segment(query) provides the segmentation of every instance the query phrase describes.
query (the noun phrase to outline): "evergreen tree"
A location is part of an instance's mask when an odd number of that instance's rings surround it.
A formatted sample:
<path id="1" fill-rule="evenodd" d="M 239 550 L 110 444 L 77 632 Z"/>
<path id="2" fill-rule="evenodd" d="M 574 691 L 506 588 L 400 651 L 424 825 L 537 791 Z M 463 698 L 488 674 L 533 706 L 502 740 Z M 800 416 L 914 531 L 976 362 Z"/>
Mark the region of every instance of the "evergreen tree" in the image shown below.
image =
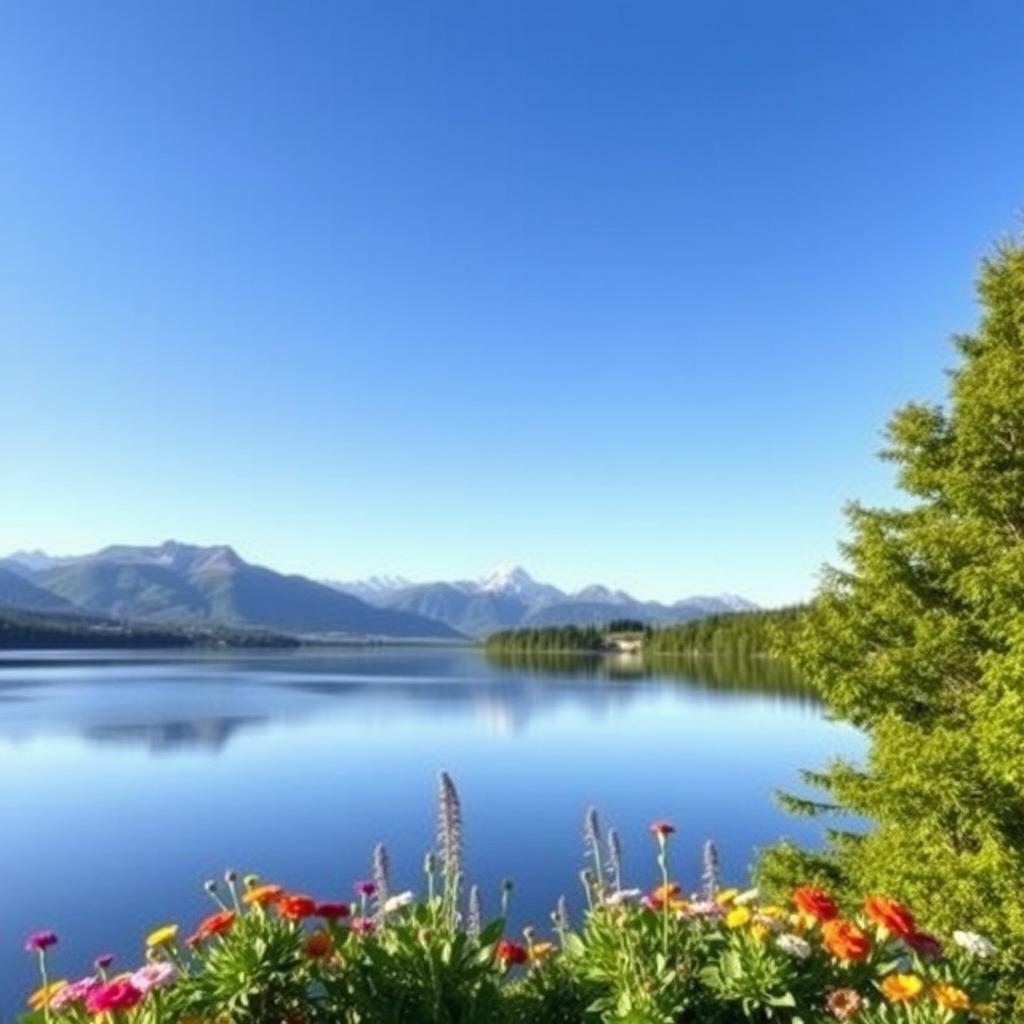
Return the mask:
<path id="1" fill-rule="evenodd" d="M 907 501 L 896 508 L 849 507 L 850 540 L 843 546 L 845 566 L 827 569 L 818 596 L 792 644 L 798 668 L 816 685 L 835 714 L 867 730 L 871 746 L 865 766 L 838 764 L 811 778 L 828 788 L 830 802 L 869 820 L 863 837 L 835 833 L 825 856 L 816 858 L 786 846 L 775 850 L 761 864 L 767 883 L 824 875 L 856 892 L 884 891 L 909 902 L 928 926 L 946 932 L 966 928 L 986 933 L 1001 947 L 1011 1001 L 1024 986 L 1024 453 L 1024 245 L 1005 242 L 983 264 L 978 287 L 983 315 L 976 334 L 954 338 L 960 364 L 951 373 L 947 407 L 911 404 L 898 411 L 889 424 L 883 457 L 895 463 Z M 1024 996 L 1017 995 L 1016 1013 L 1024 1020 Z M 798 801 L 804 811 L 831 807 Z"/>

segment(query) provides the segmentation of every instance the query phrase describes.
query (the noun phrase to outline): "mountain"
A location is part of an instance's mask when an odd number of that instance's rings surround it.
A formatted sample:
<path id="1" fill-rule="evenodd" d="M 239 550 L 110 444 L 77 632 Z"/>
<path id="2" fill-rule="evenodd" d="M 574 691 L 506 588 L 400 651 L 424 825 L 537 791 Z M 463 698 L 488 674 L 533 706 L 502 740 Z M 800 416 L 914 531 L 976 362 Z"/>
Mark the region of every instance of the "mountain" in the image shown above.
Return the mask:
<path id="1" fill-rule="evenodd" d="M 0 607 L 21 609 L 38 612 L 57 612 L 73 610 L 73 605 L 62 598 L 43 589 L 24 576 L 5 567 L 0 567 Z"/>
<path id="2" fill-rule="evenodd" d="M 402 578 L 376 577 L 366 581 L 331 584 L 347 593 L 373 596 L 369 599 L 383 607 L 411 612 L 443 622 L 462 634 L 484 636 L 498 630 L 530 626 L 599 624 L 614 619 L 630 618 L 656 625 L 672 624 L 726 611 L 754 610 L 757 606 L 743 598 L 732 595 L 688 597 L 672 604 L 638 600 L 624 591 L 595 584 L 570 594 L 553 585 L 537 581 L 520 566 L 502 566 L 473 580 L 400 585 Z"/>
<path id="3" fill-rule="evenodd" d="M 412 581 L 400 576 L 383 574 L 372 576 L 362 580 L 347 582 L 328 580 L 321 581 L 326 585 L 339 591 L 351 594 L 371 604 L 381 606 L 385 604 L 397 593 L 413 586 Z"/>
<path id="4" fill-rule="evenodd" d="M 88 556 L 59 561 L 32 573 L 31 583 L 81 610 L 117 618 L 168 623 L 216 622 L 236 626 L 269 628 L 288 632 L 454 639 L 460 635 L 445 623 L 404 610 L 374 607 L 359 598 L 298 575 L 286 575 L 244 561 L 232 548 L 225 546 L 202 547 L 169 541 L 154 547 L 115 545 Z"/>

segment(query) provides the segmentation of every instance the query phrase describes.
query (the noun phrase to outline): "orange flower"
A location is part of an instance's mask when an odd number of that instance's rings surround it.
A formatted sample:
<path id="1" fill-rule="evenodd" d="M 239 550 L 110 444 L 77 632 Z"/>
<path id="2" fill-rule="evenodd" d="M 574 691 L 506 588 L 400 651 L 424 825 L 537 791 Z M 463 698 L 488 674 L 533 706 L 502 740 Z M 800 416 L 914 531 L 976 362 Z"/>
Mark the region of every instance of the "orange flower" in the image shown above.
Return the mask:
<path id="1" fill-rule="evenodd" d="M 794 904 L 801 913 L 823 922 L 837 918 L 839 913 L 837 905 L 830 895 L 820 888 L 806 886 L 795 889 L 793 896 Z"/>
<path id="2" fill-rule="evenodd" d="M 676 883 L 668 883 L 656 887 L 651 893 L 651 897 L 660 904 L 667 900 L 671 900 L 679 896 L 682 888 Z"/>
<path id="3" fill-rule="evenodd" d="M 822 938 L 825 948 L 837 959 L 849 961 L 857 961 L 865 959 L 871 952 L 871 943 L 864 931 L 855 924 L 838 918 L 826 922 L 822 927 Z"/>
<path id="4" fill-rule="evenodd" d="M 906 939 L 917 933 L 916 923 L 910 911 L 898 903 L 885 897 L 876 895 L 869 897 L 865 900 L 864 909 L 866 914 L 876 925 L 890 933 Z"/>
<path id="5" fill-rule="evenodd" d="M 923 981 L 919 976 L 912 974 L 890 974 L 883 979 L 880 986 L 882 993 L 889 1002 L 896 1003 L 911 1002 L 919 996 L 923 988 Z"/>
<path id="6" fill-rule="evenodd" d="M 193 935 L 189 940 L 189 944 L 194 946 L 206 939 L 216 935 L 220 935 L 230 930 L 234 923 L 236 916 L 235 911 L 225 910 L 211 915 L 201 921 Z"/>
<path id="7" fill-rule="evenodd" d="M 268 884 L 262 884 L 249 889 L 243 894 L 242 899 L 246 904 L 264 906 L 276 900 L 283 895 L 284 891 L 282 887 L 278 885 Z"/>
<path id="8" fill-rule="evenodd" d="M 330 935 L 323 931 L 317 931 L 306 938 L 303 944 L 303 950 L 306 955 L 315 959 L 321 959 L 330 955 L 333 950 L 333 943 Z"/>
<path id="9" fill-rule="evenodd" d="M 276 902 L 277 909 L 282 916 L 294 920 L 300 919 L 312 916 L 316 913 L 317 904 L 311 897 L 301 894 L 286 894 L 279 897 Z"/>
<path id="10" fill-rule="evenodd" d="M 932 996 L 939 1005 L 945 1009 L 953 1011 L 970 1009 L 970 1000 L 966 992 L 951 984 L 938 981 L 931 989 Z"/>

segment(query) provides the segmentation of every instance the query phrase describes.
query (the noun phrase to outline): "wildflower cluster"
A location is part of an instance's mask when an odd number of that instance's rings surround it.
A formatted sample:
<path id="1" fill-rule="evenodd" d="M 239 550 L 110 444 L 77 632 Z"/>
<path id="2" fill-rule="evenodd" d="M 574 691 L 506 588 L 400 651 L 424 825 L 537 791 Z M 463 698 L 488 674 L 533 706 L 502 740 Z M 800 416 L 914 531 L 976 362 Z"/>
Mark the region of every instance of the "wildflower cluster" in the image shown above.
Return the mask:
<path id="1" fill-rule="evenodd" d="M 512 1024 L 616 1021 L 655 1024 L 785 1021 L 791 1024 L 957 1024 L 999 1019 L 990 1003 L 988 965 L 996 950 L 982 935 L 955 931 L 948 942 L 922 929 L 908 908 L 882 895 L 871 895 L 857 909 L 841 908 L 828 892 L 809 886 L 798 888 L 785 904 L 762 901 L 756 891 L 721 887 L 715 847 L 705 846 L 701 884 L 688 891 L 675 877 L 672 865 L 674 826 L 662 820 L 651 825 L 657 876 L 650 890 L 623 885 L 622 844 L 615 830 L 603 830 L 596 810 L 588 809 L 583 827 L 588 863 L 582 875 L 587 907 L 579 928 L 574 930 L 563 898 L 552 913 L 549 935 L 529 926 L 519 936 L 506 933 L 511 883 L 501 885 L 501 916 L 485 924 L 480 889 L 470 885 L 464 902 L 463 821 L 457 791 L 447 775 L 441 777 L 438 848 L 424 859 L 424 895 L 392 889 L 387 851 L 378 845 L 372 858 L 373 878 L 354 883 L 351 900 L 321 899 L 249 876 L 239 881 L 234 872 L 204 886 L 215 907 L 187 932 L 172 922 L 157 927 L 145 938 L 143 962 L 116 973 L 110 956 L 98 957 L 89 973 L 76 979 L 51 979 L 50 961 L 58 936 L 45 930 L 29 937 L 25 948 L 38 959 L 41 982 L 22 1021 L 40 1024 L 380 1024 L 391 1022 Z"/>

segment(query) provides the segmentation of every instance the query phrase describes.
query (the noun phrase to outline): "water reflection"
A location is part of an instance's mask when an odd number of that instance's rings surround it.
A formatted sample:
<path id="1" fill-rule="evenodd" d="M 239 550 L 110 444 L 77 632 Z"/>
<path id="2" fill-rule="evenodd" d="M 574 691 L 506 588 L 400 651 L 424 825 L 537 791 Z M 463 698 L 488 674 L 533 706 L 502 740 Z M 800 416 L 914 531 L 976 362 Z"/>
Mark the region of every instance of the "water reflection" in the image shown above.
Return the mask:
<path id="1" fill-rule="evenodd" d="M 533 721 L 568 705 L 596 718 L 619 714 L 655 687 L 676 687 L 690 698 L 717 701 L 756 698 L 813 712 L 817 697 L 784 665 L 757 659 L 735 662 L 712 659 L 646 658 L 630 655 L 517 654 L 482 657 L 475 651 L 455 649 L 422 654 L 398 651 L 217 655 L 181 660 L 161 654 L 88 657 L 49 655 L 34 663 L 18 657 L 0 659 L 0 700 L 6 707 L 0 719 L 0 742 L 24 742 L 40 735 L 73 734 L 95 745 L 137 745 L 157 754 L 184 748 L 218 755 L 238 734 L 279 721 L 395 715 L 466 716 L 486 732 L 504 736 L 527 730 Z"/>

